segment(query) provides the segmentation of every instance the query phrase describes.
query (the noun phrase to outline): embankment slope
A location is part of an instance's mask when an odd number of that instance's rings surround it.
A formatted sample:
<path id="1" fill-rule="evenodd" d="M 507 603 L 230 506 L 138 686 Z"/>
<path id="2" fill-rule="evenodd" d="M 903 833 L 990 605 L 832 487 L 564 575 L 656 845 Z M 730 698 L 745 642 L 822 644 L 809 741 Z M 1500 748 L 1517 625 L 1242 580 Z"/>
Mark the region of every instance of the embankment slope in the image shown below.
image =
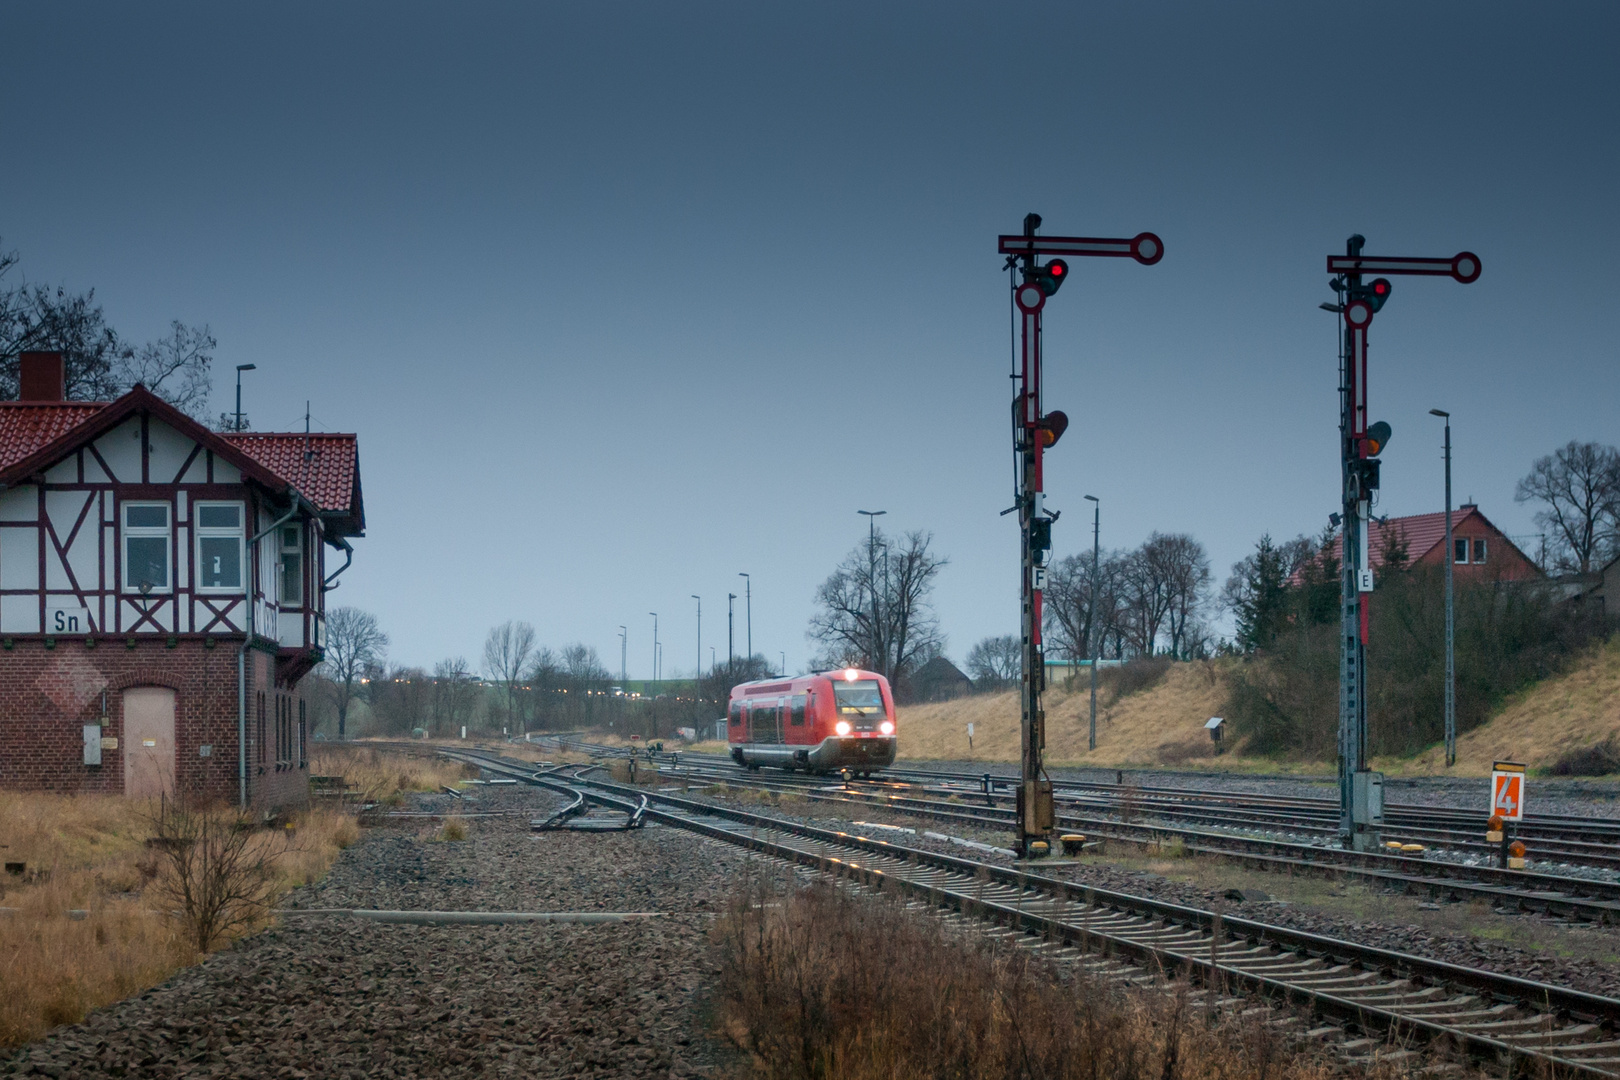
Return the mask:
<path id="1" fill-rule="evenodd" d="M 1196 765 L 1211 757 L 1212 744 L 1203 726 L 1212 715 L 1218 715 L 1228 693 L 1222 660 L 1175 664 L 1158 684 L 1115 701 L 1106 689 L 1099 694 L 1097 750 L 1087 751 L 1090 691 L 1084 681 L 1072 689 L 1057 685 L 1047 693 L 1047 761 L 1052 764 L 1079 764 L 1116 767 L 1171 763 Z M 903 759 L 950 759 L 1016 763 L 1019 753 L 1019 699 L 1015 690 L 923 705 L 903 706 L 897 711 Z M 1251 764 L 1223 755 L 1223 768 Z M 966 724 L 974 724 L 973 746 L 970 752 Z"/>

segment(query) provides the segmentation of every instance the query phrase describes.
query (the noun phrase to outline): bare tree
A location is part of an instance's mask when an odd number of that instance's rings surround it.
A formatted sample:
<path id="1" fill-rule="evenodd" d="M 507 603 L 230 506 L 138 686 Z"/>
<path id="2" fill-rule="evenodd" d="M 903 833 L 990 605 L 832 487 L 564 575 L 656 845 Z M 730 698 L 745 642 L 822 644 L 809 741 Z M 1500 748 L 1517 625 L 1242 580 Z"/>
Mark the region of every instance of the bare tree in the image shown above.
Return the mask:
<path id="1" fill-rule="evenodd" d="M 327 613 L 325 658 L 322 667 L 323 674 L 331 681 L 337 708 L 339 740 L 345 739 L 347 715 L 351 705 L 369 671 L 380 666 L 385 656 L 389 641 L 387 634 L 381 630 L 374 615 L 351 607 L 341 607 Z"/>
<path id="2" fill-rule="evenodd" d="M 1085 660 L 1095 654 L 1107 658 L 1119 658 L 1124 645 L 1126 581 L 1132 558 L 1131 552 L 1104 552 L 1095 562 L 1091 554 L 1076 554 L 1061 559 L 1051 567 L 1044 599 L 1045 628 L 1052 648 L 1074 660 Z"/>
<path id="3" fill-rule="evenodd" d="M 1200 617 L 1208 602 L 1213 577 L 1207 553 L 1200 543 L 1188 534 L 1155 534 L 1147 546 L 1164 571 L 1162 580 L 1167 602 L 1167 625 L 1171 655 L 1184 659 L 1191 658 L 1196 640 L 1200 638 Z"/>
<path id="4" fill-rule="evenodd" d="M 465 657 L 456 657 L 440 661 L 434 668 L 431 708 L 433 723 L 432 731 L 453 736 L 460 726 L 470 721 L 478 699 L 478 684 Z"/>
<path id="5" fill-rule="evenodd" d="M 1586 573 L 1620 550 L 1620 450 L 1593 442 L 1581 443 L 1573 441 L 1533 463 L 1530 473 L 1518 482 L 1515 501 L 1539 501 L 1543 508 L 1534 516 L 1537 523 L 1552 534 L 1550 547 L 1556 567 Z"/>
<path id="6" fill-rule="evenodd" d="M 510 620 L 489 631 L 484 648 L 484 669 L 493 680 L 504 684 L 509 724 L 521 726 L 523 721 L 519 705 L 521 699 L 520 682 L 527 669 L 537 642 L 534 627 L 527 622 Z"/>
<path id="7" fill-rule="evenodd" d="M 393 669 L 380 678 L 373 676 L 371 686 L 371 703 L 374 714 L 385 729 L 398 734 L 409 734 L 418 729 L 429 730 L 432 722 L 434 680 L 420 667 L 402 667 Z"/>
<path id="8" fill-rule="evenodd" d="M 807 636 L 822 647 L 821 661 L 830 666 L 856 664 L 881 673 L 895 685 L 942 650 L 945 642 L 930 602 L 935 578 L 949 560 L 930 551 L 932 534 L 914 530 L 892 544 L 882 531 L 869 532 L 868 542 L 852 550 L 816 592 L 816 606 Z"/>
<path id="9" fill-rule="evenodd" d="M 998 689 L 1016 683 L 1020 677 L 1022 662 L 1022 644 L 1018 635 L 1004 635 L 985 638 L 973 646 L 966 659 L 967 672 L 974 682 L 974 690 Z"/>
<path id="10" fill-rule="evenodd" d="M 207 326 L 189 327 L 175 320 L 168 336 L 138 347 L 124 341 L 108 324 L 93 291 L 72 294 L 65 288 L 22 282 L 0 285 L 0 399 L 14 399 L 18 392 L 18 361 L 21 352 L 33 350 L 61 351 L 64 355 L 66 397 L 70 400 L 110 401 L 139 383 L 200 421 L 204 421 L 211 387 L 211 363 L 216 343 Z M 0 251 L 0 279 L 5 278 L 18 262 L 17 253 Z"/>

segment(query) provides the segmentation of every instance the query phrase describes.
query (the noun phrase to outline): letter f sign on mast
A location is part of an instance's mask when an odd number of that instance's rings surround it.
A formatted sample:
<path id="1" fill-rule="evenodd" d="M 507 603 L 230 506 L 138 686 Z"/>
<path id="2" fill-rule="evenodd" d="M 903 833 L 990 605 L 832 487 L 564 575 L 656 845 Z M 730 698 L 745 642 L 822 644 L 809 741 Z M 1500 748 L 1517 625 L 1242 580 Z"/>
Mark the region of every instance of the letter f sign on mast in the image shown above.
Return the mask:
<path id="1" fill-rule="evenodd" d="M 1015 454 L 1019 471 L 1018 511 L 1021 528 L 1022 583 L 1021 780 L 1017 793 L 1018 833 L 1015 847 L 1024 858 L 1041 853 L 1054 824 L 1051 780 L 1044 775 L 1044 654 L 1042 640 L 1042 603 L 1052 526 L 1058 515 L 1044 508 L 1043 453 L 1060 439 L 1070 422 L 1062 411 L 1044 412 L 1041 397 L 1041 319 L 1045 301 L 1056 294 L 1070 275 L 1069 257 L 1129 257 L 1146 266 L 1161 260 L 1164 246 L 1157 235 L 1146 231 L 1130 239 L 1036 236 L 1042 217 L 1032 213 L 1025 216 L 1022 235 L 1000 235 L 998 251 L 1007 258 L 1005 269 L 1019 271 L 1013 285 L 1013 301 L 1020 315 L 1022 334 L 1017 372 L 1018 391 L 1013 403 Z"/>

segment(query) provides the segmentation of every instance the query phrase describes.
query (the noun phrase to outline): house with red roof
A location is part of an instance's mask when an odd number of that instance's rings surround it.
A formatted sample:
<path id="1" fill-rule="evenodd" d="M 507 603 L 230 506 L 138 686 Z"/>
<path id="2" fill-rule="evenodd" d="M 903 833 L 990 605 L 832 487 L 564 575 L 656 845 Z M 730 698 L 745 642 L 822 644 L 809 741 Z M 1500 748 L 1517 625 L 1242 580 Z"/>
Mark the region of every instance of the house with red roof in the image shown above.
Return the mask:
<path id="1" fill-rule="evenodd" d="M 1453 540 L 1451 555 L 1456 579 L 1526 580 L 1546 577 L 1543 571 L 1483 514 L 1475 504 L 1468 503 L 1451 512 Z M 1383 567 L 1388 553 L 1396 547 L 1405 549 L 1407 565 L 1442 565 L 1447 554 L 1445 541 L 1446 513 L 1435 512 L 1410 516 L 1375 519 L 1371 522 L 1368 543 L 1371 566 L 1376 571 Z M 1334 546 L 1342 567 L 1342 533 Z"/>
<path id="2" fill-rule="evenodd" d="M 61 353 L 23 353 L 18 402 L 0 402 L 0 787 L 145 796 L 184 794 L 266 810 L 307 802 L 309 724 L 301 680 L 324 657 L 326 593 L 353 558 L 349 541 L 365 534 L 356 436 L 319 433 L 215 433 L 139 385 L 111 403 L 66 401 Z"/>

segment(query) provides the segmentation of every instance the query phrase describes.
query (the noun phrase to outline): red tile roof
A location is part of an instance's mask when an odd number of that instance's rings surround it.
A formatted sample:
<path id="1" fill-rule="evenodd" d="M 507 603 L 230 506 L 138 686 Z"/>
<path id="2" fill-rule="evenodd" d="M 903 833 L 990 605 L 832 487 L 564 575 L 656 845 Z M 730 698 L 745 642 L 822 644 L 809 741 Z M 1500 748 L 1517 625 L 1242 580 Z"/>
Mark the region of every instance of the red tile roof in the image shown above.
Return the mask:
<path id="1" fill-rule="evenodd" d="M 1416 564 L 1445 543 L 1446 516 L 1443 511 L 1371 522 L 1368 543 L 1370 562 L 1374 569 L 1382 568 L 1387 541 L 1392 531 L 1404 538 L 1408 564 Z M 1451 529 L 1455 536 L 1465 521 L 1475 517 L 1498 538 L 1495 542 L 1507 543 L 1517 551 L 1517 546 L 1474 506 L 1465 506 L 1451 512 Z M 1343 550 L 1342 530 L 1335 541 L 1334 552 L 1342 566 Z M 1533 567 L 1533 561 L 1519 552 L 1526 565 Z"/>
<path id="2" fill-rule="evenodd" d="M 0 470 L 25 458 L 90 418 L 105 407 L 105 403 L 83 402 L 58 402 L 44 403 L 0 402 Z"/>
<path id="3" fill-rule="evenodd" d="M 0 402 L 0 475 L 14 471 L 20 476 L 51 465 L 82 443 L 92 440 L 133 412 L 145 410 L 227 457 L 240 456 L 236 464 L 251 478 L 276 490 L 292 486 L 326 516 L 343 519 L 332 523 L 344 535 L 363 535 L 364 519 L 358 468 L 357 438 L 354 434 L 303 433 L 214 433 L 139 386 L 113 403 L 73 402 Z"/>
<path id="4" fill-rule="evenodd" d="M 223 433 L 224 439 L 289 483 L 324 512 L 344 512 L 356 509 L 358 461 L 356 436 L 352 434 L 254 433 Z"/>

